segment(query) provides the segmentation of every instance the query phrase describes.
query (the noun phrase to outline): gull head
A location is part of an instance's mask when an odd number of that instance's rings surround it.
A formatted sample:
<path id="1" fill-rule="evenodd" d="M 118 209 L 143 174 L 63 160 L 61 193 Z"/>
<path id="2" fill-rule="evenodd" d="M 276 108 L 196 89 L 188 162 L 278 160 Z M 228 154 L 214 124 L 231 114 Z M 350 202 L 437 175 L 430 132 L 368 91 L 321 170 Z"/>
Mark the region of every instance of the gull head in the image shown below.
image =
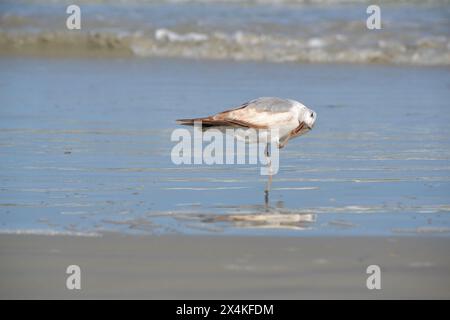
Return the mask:
<path id="1" fill-rule="evenodd" d="M 317 116 L 316 112 L 299 102 L 298 101 L 296 105 L 298 112 L 298 119 L 300 123 L 303 122 L 307 125 L 309 129 L 313 128 L 317 118 Z"/>

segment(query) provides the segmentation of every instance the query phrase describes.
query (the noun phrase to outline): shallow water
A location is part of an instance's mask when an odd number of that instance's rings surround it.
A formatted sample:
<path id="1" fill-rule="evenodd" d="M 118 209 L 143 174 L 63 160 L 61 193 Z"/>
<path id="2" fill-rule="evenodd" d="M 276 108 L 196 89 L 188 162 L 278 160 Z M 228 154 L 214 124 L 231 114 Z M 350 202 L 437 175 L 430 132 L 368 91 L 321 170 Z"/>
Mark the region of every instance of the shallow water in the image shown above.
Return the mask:
<path id="1" fill-rule="evenodd" d="M 4 232 L 95 234 L 107 231 L 156 234 L 171 233 L 197 234 L 294 235 L 393 235 L 428 234 L 448 236 L 450 232 L 450 117 L 449 107 L 450 73 L 446 68 L 391 67 L 354 65 L 317 65 L 217 62 L 153 59 L 80 59 L 0 58 L 0 230 Z M 231 107 L 259 96 L 281 96 L 299 100 L 319 113 L 315 129 L 306 135 L 291 141 L 281 152 L 280 171 L 274 178 L 268 205 L 264 199 L 265 177 L 259 175 L 259 168 L 254 165 L 177 166 L 171 162 L 170 151 L 175 144 L 169 140 L 177 118 L 206 115 Z"/>

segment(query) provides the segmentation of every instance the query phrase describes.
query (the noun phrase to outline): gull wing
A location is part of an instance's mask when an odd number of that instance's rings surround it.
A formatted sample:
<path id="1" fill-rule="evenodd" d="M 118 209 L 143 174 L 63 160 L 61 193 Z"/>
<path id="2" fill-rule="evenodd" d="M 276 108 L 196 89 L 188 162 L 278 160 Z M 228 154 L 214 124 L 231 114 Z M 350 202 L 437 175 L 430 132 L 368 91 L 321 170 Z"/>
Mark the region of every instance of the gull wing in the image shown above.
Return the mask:
<path id="1" fill-rule="evenodd" d="M 292 110 L 293 105 L 291 101 L 278 98 L 259 98 L 248 102 L 235 109 L 228 110 L 220 113 L 212 117 L 214 120 L 237 121 L 242 123 L 246 123 L 248 127 L 255 128 L 266 128 L 282 126 L 294 120 L 295 114 Z"/>
<path id="2" fill-rule="evenodd" d="M 217 126 L 224 126 L 241 127 L 261 129 L 284 126 L 288 123 L 294 122 L 298 126 L 298 122 L 295 118 L 296 113 L 292 111 L 293 103 L 289 100 L 279 98 L 267 97 L 263 97 L 245 103 L 236 108 L 224 111 L 212 116 L 202 118 L 186 119 L 177 120 L 179 124 L 192 125 L 197 121 L 202 121 L 202 126 L 210 127 Z"/>

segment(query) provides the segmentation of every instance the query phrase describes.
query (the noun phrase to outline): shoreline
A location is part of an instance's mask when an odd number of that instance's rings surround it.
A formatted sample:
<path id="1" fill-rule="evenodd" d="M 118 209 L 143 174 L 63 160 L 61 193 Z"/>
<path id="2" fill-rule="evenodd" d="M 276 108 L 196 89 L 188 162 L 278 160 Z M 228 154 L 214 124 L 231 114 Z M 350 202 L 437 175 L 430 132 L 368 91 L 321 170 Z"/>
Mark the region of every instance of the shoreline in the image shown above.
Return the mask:
<path id="1" fill-rule="evenodd" d="M 0 239 L 0 298 L 5 299 L 49 299 L 53 298 L 70 299 L 116 298 L 157 299 L 345 299 L 446 299 L 450 298 L 450 259 L 447 253 L 449 240 L 445 238 L 365 237 L 334 237 L 308 238 L 177 236 L 136 236 L 109 234 L 102 237 L 85 237 L 1 234 Z M 66 268 L 74 264 L 79 265 L 81 270 L 81 290 L 69 290 L 65 288 Z M 366 286 L 366 268 L 373 263 L 381 267 L 381 290 L 368 290 Z"/>
<path id="2" fill-rule="evenodd" d="M 379 60 L 367 61 L 356 61 L 352 62 L 346 61 L 306 61 L 302 60 L 294 61 L 279 61 L 260 59 L 244 59 L 222 58 L 195 56 L 190 57 L 186 56 L 160 56 L 156 55 L 148 56 L 139 56 L 125 50 L 113 52 L 102 49 L 95 49 L 88 51 L 82 51 L 69 47 L 56 50 L 32 50 L 26 51 L 15 49 L 6 49 L 0 52 L 0 59 L 31 59 L 44 60 L 48 59 L 63 60 L 111 60 L 140 61 L 144 62 L 149 61 L 169 61 L 191 63 L 228 64 L 242 64 L 294 66 L 316 66 L 320 67 L 335 66 L 364 67 L 375 68 L 379 67 L 386 68 L 415 69 L 420 69 L 424 68 L 431 69 L 450 69 L 450 65 L 445 63 L 439 64 L 421 64 L 405 62 L 391 62 Z"/>

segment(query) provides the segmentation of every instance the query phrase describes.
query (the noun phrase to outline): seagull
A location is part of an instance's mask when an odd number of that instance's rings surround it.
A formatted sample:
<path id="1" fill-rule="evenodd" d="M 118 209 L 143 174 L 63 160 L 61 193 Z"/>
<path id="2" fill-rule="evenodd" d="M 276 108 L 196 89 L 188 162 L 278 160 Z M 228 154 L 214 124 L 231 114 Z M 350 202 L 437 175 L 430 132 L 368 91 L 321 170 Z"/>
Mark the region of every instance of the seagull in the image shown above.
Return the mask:
<path id="1" fill-rule="evenodd" d="M 269 160 L 270 165 L 269 143 L 275 143 L 280 150 L 285 147 L 289 140 L 303 135 L 308 132 L 313 128 L 317 118 L 317 113 L 296 100 L 273 97 L 261 97 L 256 99 L 246 102 L 235 108 L 224 111 L 211 116 L 187 119 L 178 119 L 177 123 L 183 125 L 188 125 L 192 126 L 196 123 L 201 123 L 203 130 L 214 128 L 223 132 L 227 129 L 234 128 L 241 128 L 246 129 L 251 128 L 259 130 L 263 129 L 267 130 L 276 129 L 279 133 L 275 141 L 267 141 L 267 145 L 265 151 L 266 156 Z M 270 174 L 269 179 L 265 192 L 267 198 L 272 178 Z"/>

